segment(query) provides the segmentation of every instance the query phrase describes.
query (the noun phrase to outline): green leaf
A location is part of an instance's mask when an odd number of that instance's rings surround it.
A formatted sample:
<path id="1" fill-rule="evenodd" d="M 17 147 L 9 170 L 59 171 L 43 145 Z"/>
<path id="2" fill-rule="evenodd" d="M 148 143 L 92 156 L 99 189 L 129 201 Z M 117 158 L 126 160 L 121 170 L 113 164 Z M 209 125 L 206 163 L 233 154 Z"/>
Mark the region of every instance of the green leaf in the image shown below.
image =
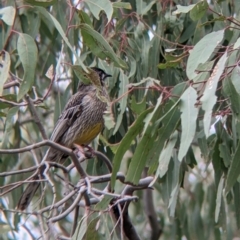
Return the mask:
<path id="1" fill-rule="evenodd" d="M 84 83 L 85 84 L 90 84 L 91 80 L 90 81 L 89 73 L 86 73 L 80 65 L 71 65 L 71 67 L 73 70 L 79 81 Z M 89 68 L 88 72 L 90 70 Z"/>
<path id="2" fill-rule="evenodd" d="M 141 131 L 144 125 L 143 121 L 147 115 L 148 114 L 154 109 L 151 108 L 149 109 L 148 109 L 141 114 L 130 127 L 128 131 L 122 140 L 119 147 L 118 148 L 113 160 L 113 170 L 111 180 L 111 189 L 114 189 L 114 187 L 116 179 L 116 175 L 120 167 L 122 159 L 125 153 L 128 149 L 132 142 L 135 138 Z"/>
<path id="3" fill-rule="evenodd" d="M 225 167 L 229 167 L 230 163 L 230 159 L 232 158 L 231 155 L 230 150 L 226 143 L 225 142 L 221 144 L 219 144 L 220 157 L 223 159 Z"/>
<path id="4" fill-rule="evenodd" d="M 221 31 L 213 32 L 204 36 L 194 47 L 190 52 L 189 59 L 188 57 L 186 72 L 189 79 L 191 80 L 197 76 L 196 69 L 197 69 L 199 64 L 202 63 L 202 64 L 209 60 L 209 59 L 218 45 L 220 44 L 223 39 L 224 35 L 224 30 L 219 30 Z"/>
<path id="5" fill-rule="evenodd" d="M 187 82 L 183 82 L 181 83 L 180 83 L 174 86 L 171 92 L 172 97 L 171 98 L 172 101 L 175 102 L 180 100 L 180 97 L 188 87 L 188 83 Z"/>
<path id="6" fill-rule="evenodd" d="M 232 84 L 234 85 L 235 89 L 240 96 L 240 83 L 239 79 L 240 75 L 240 67 L 238 66 L 236 66 L 232 72 L 231 77 Z"/>
<path id="7" fill-rule="evenodd" d="M 122 122 L 123 114 L 126 110 L 127 104 L 127 98 L 128 96 L 126 95 L 128 88 L 129 81 L 128 77 L 124 74 L 122 70 L 120 69 L 119 81 L 120 81 L 119 85 L 118 98 L 122 98 L 119 101 L 119 108 L 116 124 L 113 133 L 113 135 L 115 135 L 119 128 Z"/>
<path id="8" fill-rule="evenodd" d="M 109 130 L 113 128 L 114 128 L 115 124 L 115 122 L 111 107 L 111 106 L 108 102 L 107 108 L 104 113 L 103 117 L 104 119 L 104 123 L 105 127 Z"/>
<path id="9" fill-rule="evenodd" d="M 0 54 L 0 96 L 2 96 L 4 83 L 7 81 L 9 75 L 10 63 L 11 63 L 10 56 L 8 52 L 2 51 Z"/>
<path id="10" fill-rule="evenodd" d="M 180 99 L 181 99 L 180 107 L 181 115 L 181 119 L 182 131 L 181 135 L 180 146 L 178 156 L 179 161 L 182 161 L 183 158 L 186 154 L 190 145 L 191 144 L 195 134 L 196 128 L 196 122 L 198 114 L 198 108 L 194 105 L 197 101 L 197 93 L 195 89 L 190 86 L 183 94 Z"/>
<path id="11" fill-rule="evenodd" d="M 90 240 L 101 240 L 100 236 L 100 231 L 96 231 L 96 226 L 100 220 L 100 216 L 96 216 L 93 220 L 90 221 L 87 227 L 87 230 L 85 235 L 83 239 Z M 98 224 L 101 225 L 101 224 L 102 223 Z M 80 240 L 79 237 L 78 240 Z"/>
<path id="12" fill-rule="evenodd" d="M 177 197 L 179 193 L 180 187 L 180 186 L 178 183 L 174 188 L 171 193 L 170 199 L 168 207 L 170 210 L 170 217 L 174 217 L 175 213 L 176 206 L 177 202 Z"/>
<path id="13" fill-rule="evenodd" d="M 172 155 L 173 149 L 176 143 L 178 136 L 178 134 L 176 130 L 169 138 L 165 143 L 165 145 L 161 152 L 160 156 L 159 157 L 159 164 L 158 168 L 156 172 L 156 176 L 157 175 L 161 178 L 165 175 L 168 169 L 168 166 Z"/>
<path id="14" fill-rule="evenodd" d="M 182 13 L 187 13 L 192 10 L 195 6 L 197 4 L 191 4 L 187 6 L 185 6 L 177 5 L 176 8 L 177 6 L 177 10 L 176 10 L 171 14 L 176 15 Z"/>
<path id="15" fill-rule="evenodd" d="M 114 197 L 110 195 L 104 195 L 104 196 L 101 201 L 96 204 L 94 208 L 95 211 L 102 211 L 108 208 L 108 207 L 110 203 L 110 202 Z"/>
<path id="16" fill-rule="evenodd" d="M 240 163 L 239 159 L 240 153 L 240 142 L 238 142 L 238 145 L 232 158 L 231 164 L 228 173 L 225 188 L 225 192 L 226 194 L 230 191 L 232 187 L 235 183 L 236 182 L 238 177 L 240 173 Z"/>
<path id="17" fill-rule="evenodd" d="M 104 11 L 106 13 L 108 20 L 108 24 L 111 20 L 113 12 L 113 8 L 112 3 L 108 0 L 84 0 L 84 2 L 88 5 L 89 9 L 97 20 L 99 20 L 99 15 L 101 11 Z"/>
<path id="18" fill-rule="evenodd" d="M 35 71 L 37 63 L 38 57 L 38 50 L 35 42 L 33 38 L 30 36 L 26 34 L 20 34 L 17 43 L 17 49 L 21 63 L 22 63 L 24 71 L 24 75 L 22 83 L 21 83 L 17 99 L 18 101 L 29 91 L 32 86 L 34 82 L 35 76 Z"/>
<path id="19" fill-rule="evenodd" d="M 209 135 L 209 131 L 211 122 L 212 114 L 212 110 L 216 102 L 217 98 L 215 95 L 216 90 L 218 82 L 224 70 L 225 65 L 227 58 L 227 53 L 225 53 L 219 60 L 214 69 L 212 74 L 208 80 L 204 91 L 203 95 L 200 100 L 202 103 L 202 108 L 205 112 L 204 113 L 203 125 L 204 123 L 204 132 L 207 138 Z"/>
<path id="20" fill-rule="evenodd" d="M 233 187 L 234 199 L 235 210 L 237 226 L 239 230 L 240 227 L 240 201 L 239 203 L 240 195 L 240 184 L 237 182 L 236 182 Z"/>
<path id="21" fill-rule="evenodd" d="M 217 193 L 216 203 L 215 214 L 215 221 L 217 224 L 219 217 L 219 216 L 221 205 L 222 195 L 224 183 L 224 175 L 222 175 L 222 176 L 219 183 Z"/>
<path id="22" fill-rule="evenodd" d="M 93 27 L 92 22 L 88 14 L 85 12 L 81 10 L 76 11 L 78 12 L 78 15 L 81 21 L 81 23 L 85 23 L 91 26 L 92 27 Z"/>
<path id="23" fill-rule="evenodd" d="M 223 90 L 225 94 L 226 94 L 229 99 L 231 103 L 231 108 L 236 117 L 240 120 L 240 96 L 238 92 L 236 90 L 232 82 L 229 78 L 225 78 L 223 84 Z"/>
<path id="24" fill-rule="evenodd" d="M 147 4 L 144 0 L 139 0 L 137 1 L 136 2 L 136 6 L 137 12 L 139 15 L 143 15 L 148 14 L 149 10 L 152 8 L 153 4 L 155 4 L 156 1 L 154 0 Z"/>
<path id="25" fill-rule="evenodd" d="M 16 118 L 15 116 L 17 113 L 19 109 L 19 107 L 14 107 L 10 109 L 7 114 L 5 124 L 4 134 L 2 140 L 3 138 L 2 144 L 2 148 L 8 147 L 7 146 L 8 141 L 9 143 L 9 136 L 12 134 L 10 134 L 17 120 L 17 116 Z"/>
<path id="26" fill-rule="evenodd" d="M 50 6 L 56 3 L 58 1 L 56 0 L 23 0 L 29 4 L 34 5 L 32 6 L 37 6 L 46 7 Z"/>
<path id="27" fill-rule="evenodd" d="M 71 240 L 79 240 L 83 239 L 84 236 L 87 230 L 87 228 L 88 216 L 84 215 L 78 223 L 78 225 L 75 231 L 73 236 L 72 236 Z"/>
<path id="28" fill-rule="evenodd" d="M 16 9 L 15 8 L 11 6 L 6 6 L 8 7 L 2 8 L 0 10 L 0 19 L 2 19 L 7 25 L 12 26 L 14 22 L 16 11 Z"/>
<path id="29" fill-rule="evenodd" d="M 156 122 L 155 125 L 158 126 L 158 122 L 159 122 L 161 127 L 158 130 L 158 136 L 156 141 L 154 142 L 152 150 L 147 157 L 149 164 L 149 174 L 155 172 L 158 166 L 159 162 L 159 157 L 162 150 L 164 146 L 166 141 L 168 141 L 169 137 L 176 129 L 179 123 L 180 117 L 180 112 L 178 108 L 175 103 L 173 104 L 172 102 L 168 102 L 160 115 L 164 115 L 164 117 Z M 174 108 L 172 107 L 175 106 Z M 164 113 L 167 112 L 166 114 Z"/>
<path id="30" fill-rule="evenodd" d="M 17 98 L 15 97 L 18 97 L 14 94 L 6 94 L 8 95 L 1 96 L 1 98 L 9 101 L 16 102 Z M 12 107 L 12 105 L 8 103 L 5 103 L 0 101 L 0 109 L 2 109 Z"/>
<path id="31" fill-rule="evenodd" d="M 190 16 L 193 21 L 196 21 L 203 17 L 206 13 L 208 9 L 208 4 L 206 0 L 202 1 L 201 1 L 196 4 L 190 12 Z"/>
<path id="32" fill-rule="evenodd" d="M 143 136 L 148 127 L 154 124 L 156 120 L 154 119 L 154 115 L 155 116 L 157 111 L 158 111 L 162 101 L 163 96 L 161 94 L 160 97 L 158 99 L 153 111 L 149 114 L 147 116 L 144 120 L 144 123 Z"/>
<path id="33" fill-rule="evenodd" d="M 137 103 L 136 100 L 136 98 L 134 94 L 131 99 L 131 103 L 130 101 L 131 106 L 131 110 L 138 115 L 142 113 L 146 108 L 146 98 L 144 97 L 141 102 Z"/>
<path id="34" fill-rule="evenodd" d="M 194 77 L 193 82 L 195 82 L 195 83 L 204 81 L 210 77 L 210 74 L 215 61 L 209 61 L 211 62 L 202 63 L 204 64 L 199 64 L 196 70 L 198 72 L 199 72 L 195 78 Z"/>
<path id="35" fill-rule="evenodd" d="M 127 2 L 114 2 L 112 3 L 114 8 L 122 8 L 126 9 L 131 10 L 132 8 L 131 4 Z"/>
<path id="36" fill-rule="evenodd" d="M 204 131 L 202 130 L 199 135 L 197 139 L 199 147 L 201 151 L 201 153 L 203 157 L 203 158 L 207 163 L 209 159 L 209 150 L 207 142 L 206 137 L 204 134 Z"/>
<path id="37" fill-rule="evenodd" d="M 236 49 L 240 47 L 240 36 L 234 44 L 233 49 Z"/>
<path id="38" fill-rule="evenodd" d="M 69 48 L 75 56 L 77 60 L 76 64 L 80 64 L 84 71 L 88 71 L 87 70 L 85 66 L 82 62 L 78 55 L 70 43 L 63 30 L 60 24 L 55 17 L 52 16 L 47 10 L 42 7 L 35 7 L 47 20 L 48 21 L 52 22 L 65 42 Z M 47 21 L 46 24 L 48 24 Z"/>
<path id="39" fill-rule="evenodd" d="M 144 128 L 142 134 L 143 135 L 135 150 L 129 166 L 128 169 L 126 179 L 127 182 L 131 182 L 134 184 L 138 184 L 140 178 L 143 170 L 146 165 L 147 159 L 148 161 L 147 156 L 151 150 L 153 144 L 156 138 L 156 131 L 154 131 L 156 127 L 154 124 L 157 118 L 158 119 L 159 118 L 159 114 L 161 113 L 160 109 L 160 105 L 162 100 L 162 94 L 158 99 L 157 103 L 153 111 L 147 115 L 145 119 L 144 120 L 145 123 Z"/>
<path id="40" fill-rule="evenodd" d="M 94 55 L 95 55 L 104 60 L 108 59 L 109 58 L 114 62 L 116 67 L 126 68 L 127 66 L 125 62 L 116 55 L 111 47 L 101 34 L 100 34 L 96 31 L 90 26 L 86 24 L 80 24 L 80 27 L 84 43 L 90 48 Z"/>

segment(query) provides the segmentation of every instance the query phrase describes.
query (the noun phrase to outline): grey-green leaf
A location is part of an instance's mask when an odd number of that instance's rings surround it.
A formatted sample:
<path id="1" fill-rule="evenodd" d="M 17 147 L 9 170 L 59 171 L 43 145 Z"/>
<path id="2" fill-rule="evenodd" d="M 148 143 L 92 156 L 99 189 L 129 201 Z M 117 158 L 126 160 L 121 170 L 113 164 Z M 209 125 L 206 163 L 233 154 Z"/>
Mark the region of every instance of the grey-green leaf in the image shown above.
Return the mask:
<path id="1" fill-rule="evenodd" d="M 0 97 L 2 94 L 3 90 L 3 86 L 6 81 L 7 81 L 9 73 L 10 63 L 11 62 L 9 53 L 4 51 L 0 54 Z"/>
<path id="2" fill-rule="evenodd" d="M 217 223 L 218 221 L 220 210 L 222 198 L 222 195 L 224 183 L 224 177 L 222 174 L 222 176 L 219 183 L 217 193 L 216 203 L 215 214 L 215 222 Z"/>
<path id="3" fill-rule="evenodd" d="M 7 25 L 12 26 L 14 22 L 16 11 L 16 9 L 15 8 L 11 6 L 7 6 L 7 7 L 0 9 L 0 19 L 2 19 Z M 1 27 L 3 27 L 2 25 Z"/>
<path id="4" fill-rule="evenodd" d="M 122 8 L 131 10 L 132 8 L 131 4 L 128 2 L 114 2 L 112 3 L 114 8 Z"/>
<path id="5" fill-rule="evenodd" d="M 227 58 L 227 53 L 225 53 L 220 59 L 214 69 L 212 74 L 208 80 L 206 84 L 206 86 L 203 95 L 200 100 L 202 103 L 202 108 L 204 111 L 204 117 L 203 121 L 204 125 L 204 132 L 207 138 L 209 136 L 209 132 L 212 115 L 212 110 L 216 102 L 217 98 L 215 95 L 216 90 L 218 82 L 224 70 L 225 65 Z"/>
<path id="6" fill-rule="evenodd" d="M 181 122 L 182 130 L 180 143 L 180 147 L 178 155 L 179 161 L 182 161 L 183 157 L 185 156 L 194 137 L 196 129 L 196 122 L 198 114 L 198 109 L 195 105 L 198 96 L 196 90 L 190 86 L 183 94 L 180 99 L 181 99 L 180 105 L 181 117 Z"/>
<path id="7" fill-rule="evenodd" d="M 119 103 L 119 109 L 116 123 L 115 128 L 113 132 L 113 135 L 118 131 L 119 127 L 120 126 L 122 122 L 123 114 L 125 112 L 127 104 L 127 96 L 126 94 L 127 90 L 127 86 L 129 82 L 128 77 L 124 74 L 122 70 L 120 68 L 120 74 L 119 78 L 120 82 L 119 85 L 118 98 L 120 98 Z"/>
<path id="8" fill-rule="evenodd" d="M 220 30 L 220 31 L 210 33 L 203 37 L 194 47 L 190 52 L 189 59 L 188 57 L 186 72 L 189 79 L 194 79 L 197 75 L 197 73 L 195 72 L 197 68 L 200 63 L 204 63 L 209 60 L 209 59 L 216 47 L 220 44 L 223 39 L 224 34 L 224 30 Z"/>
<path id="9" fill-rule="evenodd" d="M 165 143 L 165 145 L 161 152 L 160 156 L 159 157 L 159 165 L 156 174 L 157 175 L 161 178 L 165 175 L 168 169 L 168 167 L 172 154 L 173 149 L 176 143 L 178 135 L 177 131 L 175 131 Z"/>
<path id="10" fill-rule="evenodd" d="M 240 153 L 240 142 L 239 142 L 233 157 L 232 160 L 232 162 L 228 172 L 226 183 L 225 190 L 226 194 L 230 191 L 234 184 L 237 180 L 238 177 L 240 173 L 240 163 L 239 159 Z"/>
<path id="11" fill-rule="evenodd" d="M 176 10 L 171 14 L 176 15 L 182 13 L 187 13 L 192 10 L 195 6 L 197 4 L 191 4 L 187 6 L 185 6 L 177 5 L 176 8 L 177 6 L 177 10 Z"/>
<path id="12" fill-rule="evenodd" d="M 35 76 L 35 70 L 37 62 L 38 56 L 38 50 L 34 40 L 32 37 L 26 34 L 20 34 L 17 43 L 17 49 L 21 63 L 22 63 L 24 69 L 24 73 L 23 80 L 20 87 L 17 100 L 19 101 L 29 90 L 32 86 L 34 82 Z"/>
<path id="13" fill-rule="evenodd" d="M 91 50 L 95 55 L 104 60 L 107 60 L 105 59 L 110 58 L 115 64 L 115 66 L 123 68 L 126 68 L 127 66 L 125 62 L 116 55 L 112 48 L 109 44 L 104 38 L 103 36 L 96 31 L 90 26 L 86 24 L 80 24 L 80 27 L 82 35 L 84 42 Z"/>
<path id="14" fill-rule="evenodd" d="M 36 7 L 36 8 L 48 21 L 52 21 L 56 28 L 59 33 L 60 34 L 64 41 L 70 49 L 77 59 L 76 64 L 80 64 L 84 71 L 88 71 L 87 70 L 85 66 L 82 62 L 78 55 L 72 46 L 65 34 L 62 27 L 55 17 L 50 14 L 45 8 L 41 7 Z"/>
<path id="15" fill-rule="evenodd" d="M 108 0 L 84 0 L 84 1 L 88 6 L 90 10 L 94 16 L 95 18 L 99 20 L 99 15 L 101 11 L 104 11 L 106 14 L 108 19 L 108 23 L 109 23 L 112 17 L 113 12 L 113 8 L 112 3 Z"/>

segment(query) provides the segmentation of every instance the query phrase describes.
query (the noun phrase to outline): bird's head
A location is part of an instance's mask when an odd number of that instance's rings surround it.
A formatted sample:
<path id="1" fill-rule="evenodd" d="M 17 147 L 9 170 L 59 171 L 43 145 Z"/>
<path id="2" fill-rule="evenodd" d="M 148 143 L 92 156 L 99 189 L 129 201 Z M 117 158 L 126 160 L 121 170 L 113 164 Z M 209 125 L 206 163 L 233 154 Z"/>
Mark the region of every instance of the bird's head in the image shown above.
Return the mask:
<path id="1" fill-rule="evenodd" d="M 90 68 L 93 69 L 98 75 L 101 82 L 101 85 L 103 85 L 103 81 L 108 77 L 110 77 L 113 75 L 108 74 L 103 70 L 99 68 L 95 67 Z"/>

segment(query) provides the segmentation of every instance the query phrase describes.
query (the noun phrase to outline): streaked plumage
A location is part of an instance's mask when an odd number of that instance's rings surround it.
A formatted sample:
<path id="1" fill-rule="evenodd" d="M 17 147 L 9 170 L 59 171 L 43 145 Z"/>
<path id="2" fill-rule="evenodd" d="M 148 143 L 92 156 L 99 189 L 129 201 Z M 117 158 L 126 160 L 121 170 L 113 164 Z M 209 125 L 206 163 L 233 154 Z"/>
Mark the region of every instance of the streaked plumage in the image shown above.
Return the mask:
<path id="1" fill-rule="evenodd" d="M 87 85 L 83 83 L 80 83 L 77 93 L 71 97 L 63 110 L 55 126 L 50 139 L 55 142 L 69 148 L 73 148 L 73 144 L 86 145 L 90 143 L 102 130 L 104 125 L 103 114 L 106 109 L 108 97 L 108 93 L 103 82 L 106 78 L 112 76 L 107 74 L 102 70 L 98 68 L 92 68 L 97 74 L 92 84 Z M 25 190 L 20 199 L 16 208 L 23 211 L 29 204 L 40 184 L 38 183 L 30 183 Z M 49 148 L 46 159 L 49 161 L 60 162 L 64 160 L 67 156 L 63 153 L 53 148 Z M 45 167 L 42 167 L 39 172 L 38 176 L 34 177 L 35 180 L 39 179 L 39 176 L 43 174 Z"/>

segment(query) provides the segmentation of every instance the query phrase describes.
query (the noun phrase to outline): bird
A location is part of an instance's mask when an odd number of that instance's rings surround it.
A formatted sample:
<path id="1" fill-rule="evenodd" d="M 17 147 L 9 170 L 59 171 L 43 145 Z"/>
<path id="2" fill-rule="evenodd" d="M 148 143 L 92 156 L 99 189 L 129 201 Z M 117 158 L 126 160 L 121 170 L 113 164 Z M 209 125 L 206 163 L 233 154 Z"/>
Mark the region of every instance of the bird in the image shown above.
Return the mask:
<path id="1" fill-rule="evenodd" d="M 109 101 L 109 96 L 104 81 L 107 77 L 111 77 L 111 75 L 106 73 L 105 71 L 96 67 L 87 69 L 90 73 L 86 75 L 90 81 L 86 82 L 80 82 L 77 91 L 68 101 L 65 107 L 59 117 L 56 123 L 50 138 L 50 140 L 66 147 L 74 149 L 76 145 L 81 146 L 86 146 L 93 141 L 103 129 L 104 125 L 104 121 L 103 116 L 107 106 L 107 102 Z M 43 165 L 39 168 L 38 174 L 33 177 L 33 182 L 28 184 L 28 185 L 21 196 L 19 200 L 16 208 L 21 211 L 25 210 L 30 203 L 35 193 L 40 185 L 39 179 L 44 177 L 44 172 L 47 166 Z M 63 162 L 68 156 L 64 153 L 50 146 L 44 158 L 46 161 L 59 162 Z"/>

